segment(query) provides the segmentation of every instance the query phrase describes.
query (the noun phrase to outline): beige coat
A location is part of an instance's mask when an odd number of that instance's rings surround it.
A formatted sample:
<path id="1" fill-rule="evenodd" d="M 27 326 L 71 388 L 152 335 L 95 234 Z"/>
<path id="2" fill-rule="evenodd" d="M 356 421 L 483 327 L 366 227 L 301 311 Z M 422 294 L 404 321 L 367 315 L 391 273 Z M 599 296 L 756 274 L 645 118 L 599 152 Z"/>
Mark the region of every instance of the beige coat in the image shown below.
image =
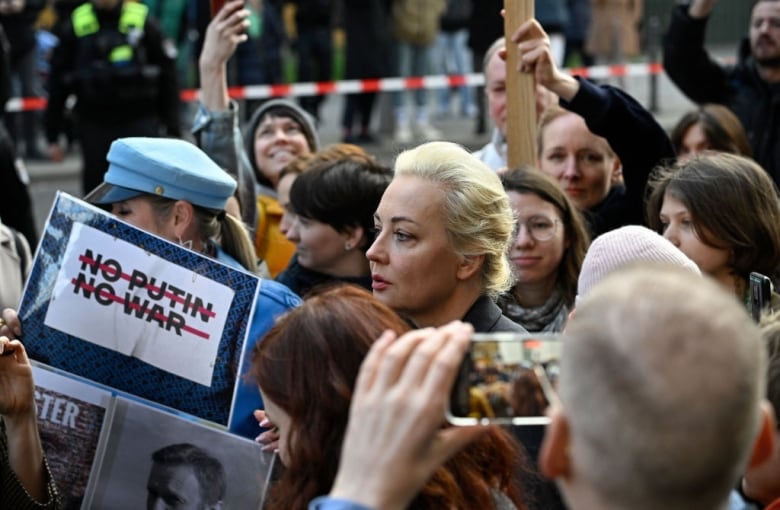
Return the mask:
<path id="1" fill-rule="evenodd" d="M 638 25 L 643 13 L 643 0 L 591 0 L 592 14 L 586 45 L 586 50 L 594 56 L 612 63 L 621 63 L 625 58 L 634 56 L 639 53 L 639 38 Z"/>

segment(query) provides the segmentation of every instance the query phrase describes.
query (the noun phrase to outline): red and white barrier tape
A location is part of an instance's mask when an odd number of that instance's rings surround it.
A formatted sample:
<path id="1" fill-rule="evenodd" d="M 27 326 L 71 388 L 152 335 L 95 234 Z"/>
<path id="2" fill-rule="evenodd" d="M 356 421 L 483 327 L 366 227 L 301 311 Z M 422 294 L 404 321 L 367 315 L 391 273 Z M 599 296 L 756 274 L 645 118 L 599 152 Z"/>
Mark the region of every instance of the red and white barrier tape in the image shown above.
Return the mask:
<path id="1" fill-rule="evenodd" d="M 346 80 L 331 82 L 306 82 L 290 84 L 268 85 L 255 85 L 229 88 L 229 95 L 236 99 L 260 99 L 292 96 L 297 97 L 304 96 L 421 89 L 438 89 L 463 85 L 472 86 L 484 85 L 484 77 L 480 72 L 466 75 L 435 75 L 420 77 L 353 80 Z M 595 79 L 604 79 L 614 77 L 637 77 L 661 74 L 663 70 L 661 63 L 641 63 L 636 64 L 601 66 L 567 69 L 572 75 Z M 10 98 L 6 105 L 6 111 L 13 112 L 45 109 L 46 99 L 41 97 Z M 188 89 L 181 92 L 181 101 L 188 102 L 197 100 L 198 89 Z"/>

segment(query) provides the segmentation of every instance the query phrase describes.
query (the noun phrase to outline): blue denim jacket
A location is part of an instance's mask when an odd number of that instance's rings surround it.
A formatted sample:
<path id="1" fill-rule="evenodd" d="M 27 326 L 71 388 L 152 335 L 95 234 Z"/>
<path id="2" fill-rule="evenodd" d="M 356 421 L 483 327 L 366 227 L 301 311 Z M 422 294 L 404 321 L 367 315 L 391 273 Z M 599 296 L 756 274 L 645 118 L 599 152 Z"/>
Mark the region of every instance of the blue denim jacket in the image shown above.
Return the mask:
<path id="1" fill-rule="evenodd" d="M 245 375 L 249 371 L 251 364 L 251 356 L 254 346 L 274 324 L 277 317 L 301 304 L 301 299 L 284 285 L 269 279 L 262 279 L 255 306 L 255 311 L 249 327 L 248 339 L 244 347 L 242 364 L 236 383 L 236 396 L 234 406 L 231 412 L 229 431 L 252 440 L 261 432 L 257 421 L 252 412 L 256 409 L 263 409 L 264 405 L 257 386 L 254 382 L 245 380 Z M 241 264 L 218 247 L 216 259 L 225 264 L 239 268 Z"/>

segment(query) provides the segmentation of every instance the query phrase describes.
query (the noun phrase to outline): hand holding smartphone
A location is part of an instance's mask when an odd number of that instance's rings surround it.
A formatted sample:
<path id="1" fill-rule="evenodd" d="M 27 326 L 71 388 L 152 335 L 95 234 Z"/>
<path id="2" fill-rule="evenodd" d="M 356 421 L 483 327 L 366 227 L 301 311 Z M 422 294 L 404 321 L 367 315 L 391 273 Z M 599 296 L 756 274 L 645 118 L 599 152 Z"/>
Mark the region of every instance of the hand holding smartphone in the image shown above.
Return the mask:
<path id="1" fill-rule="evenodd" d="M 545 414 L 548 403 L 556 398 L 549 376 L 556 374 L 562 345 L 562 336 L 558 334 L 534 334 L 488 333 L 473 335 L 471 345 L 462 363 L 451 394 L 447 420 L 454 425 L 500 424 L 527 425 L 547 425 L 550 420 Z"/>

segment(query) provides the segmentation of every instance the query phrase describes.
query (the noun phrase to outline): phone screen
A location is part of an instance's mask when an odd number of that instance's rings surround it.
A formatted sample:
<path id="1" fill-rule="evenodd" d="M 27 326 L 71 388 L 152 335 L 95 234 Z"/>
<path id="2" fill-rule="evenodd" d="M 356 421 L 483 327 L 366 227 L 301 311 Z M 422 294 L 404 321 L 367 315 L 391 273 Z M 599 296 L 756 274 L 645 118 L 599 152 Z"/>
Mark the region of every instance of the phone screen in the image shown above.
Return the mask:
<path id="1" fill-rule="evenodd" d="M 555 398 L 553 386 L 557 377 L 562 341 L 561 334 L 539 334 L 490 333 L 474 335 L 469 349 L 462 363 L 451 394 L 447 420 L 453 425 L 500 424 L 529 425 L 546 425 L 550 420 L 545 414 L 550 401 Z"/>

